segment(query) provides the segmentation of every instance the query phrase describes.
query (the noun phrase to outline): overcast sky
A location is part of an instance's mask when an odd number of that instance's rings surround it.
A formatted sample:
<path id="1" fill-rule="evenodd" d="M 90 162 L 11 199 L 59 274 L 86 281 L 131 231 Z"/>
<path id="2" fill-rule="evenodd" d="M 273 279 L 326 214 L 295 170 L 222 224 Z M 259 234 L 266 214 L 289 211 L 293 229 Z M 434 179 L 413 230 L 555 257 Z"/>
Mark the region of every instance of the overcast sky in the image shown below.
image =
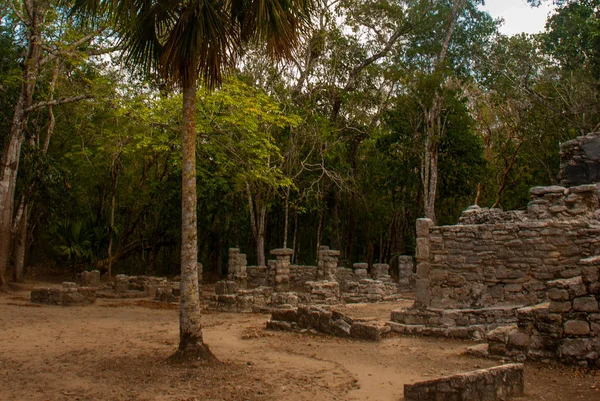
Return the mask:
<path id="1" fill-rule="evenodd" d="M 537 8 L 530 7 L 525 0 L 486 0 L 485 4 L 482 8 L 495 18 L 501 17 L 505 20 L 504 25 L 499 29 L 503 34 L 512 35 L 523 32 L 530 33 L 537 33 L 543 31 L 548 14 L 552 11 L 553 8 L 551 0 L 546 2 Z"/>

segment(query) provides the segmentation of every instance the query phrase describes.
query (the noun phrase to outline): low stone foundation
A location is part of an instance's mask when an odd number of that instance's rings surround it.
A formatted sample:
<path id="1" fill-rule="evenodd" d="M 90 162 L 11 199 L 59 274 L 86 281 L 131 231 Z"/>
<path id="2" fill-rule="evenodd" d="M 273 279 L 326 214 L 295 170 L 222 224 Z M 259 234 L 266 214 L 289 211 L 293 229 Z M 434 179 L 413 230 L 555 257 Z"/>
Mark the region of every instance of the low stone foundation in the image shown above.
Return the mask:
<path id="1" fill-rule="evenodd" d="M 299 298 L 295 292 L 274 292 L 273 287 L 260 287 L 252 289 L 240 289 L 235 281 L 220 281 L 215 284 L 215 294 L 211 297 L 209 305 L 210 309 L 228 312 L 246 313 L 249 312 L 265 312 L 278 307 L 285 306 L 290 308 L 298 306 Z"/>
<path id="2" fill-rule="evenodd" d="M 404 401 L 454 401 L 458 400 L 481 401 L 505 400 L 509 398 L 522 395 L 524 391 L 524 377 L 522 364 L 511 364 L 492 368 L 474 371 L 452 376 L 411 384 L 404 385 Z"/>
<path id="3" fill-rule="evenodd" d="M 483 340 L 487 332 L 498 327 L 512 323 L 516 321 L 516 310 L 521 306 L 499 306 L 479 309 L 441 309 L 437 308 L 417 309 L 399 309 L 391 312 L 391 320 L 389 324 L 393 331 L 401 334 L 443 337 L 478 340 Z"/>
<path id="4" fill-rule="evenodd" d="M 275 330 L 298 331 L 305 329 L 314 330 L 322 333 L 336 336 L 374 341 L 379 341 L 383 335 L 390 332 L 389 327 L 375 322 L 362 321 L 359 319 L 354 319 L 337 311 L 318 306 L 299 306 L 298 308 L 284 309 L 277 309 L 272 311 L 272 317 L 267 323 L 267 328 Z"/>
<path id="5" fill-rule="evenodd" d="M 93 304 L 96 300 L 96 289 L 92 287 L 77 287 L 77 283 L 64 282 L 62 288 L 56 287 L 34 288 L 31 292 L 31 301 L 34 303 L 51 305 L 70 306 L 80 306 Z"/>

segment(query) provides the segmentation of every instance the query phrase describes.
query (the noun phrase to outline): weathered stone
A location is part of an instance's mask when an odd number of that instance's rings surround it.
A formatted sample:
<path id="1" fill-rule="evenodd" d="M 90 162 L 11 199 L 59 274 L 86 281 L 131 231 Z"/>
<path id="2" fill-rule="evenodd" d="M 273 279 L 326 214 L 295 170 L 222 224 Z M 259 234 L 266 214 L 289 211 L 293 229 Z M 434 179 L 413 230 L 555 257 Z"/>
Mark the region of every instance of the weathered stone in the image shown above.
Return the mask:
<path id="1" fill-rule="evenodd" d="M 374 341 L 379 341 L 381 337 L 380 331 L 379 327 L 375 324 L 369 323 L 356 322 L 351 326 L 350 333 L 353 338 Z"/>
<path id="2" fill-rule="evenodd" d="M 553 301 L 565 301 L 570 300 L 569 293 L 567 290 L 555 288 L 553 288 L 548 291 L 548 298 Z"/>
<path id="3" fill-rule="evenodd" d="M 587 354 L 591 351 L 591 343 L 589 339 L 585 338 L 579 338 L 575 339 L 565 339 L 561 344 L 559 350 L 559 356 L 566 357 L 585 358 Z"/>
<path id="4" fill-rule="evenodd" d="M 549 307 L 549 311 L 553 313 L 564 313 L 569 312 L 572 308 L 572 303 L 569 301 L 562 302 L 556 301 L 552 301 Z"/>
<path id="5" fill-rule="evenodd" d="M 570 335 L 581 336 L 590 334 L 590 326 L 588 322 L 579 320 L 571 320 L 564 323 L 564 331 L 565 335 Z"/>
<path id="6" fill-rule="evenodd" d="M 590 296 L 588 297 L 583 297 L 577 298 L 573 300 L 573 308 L 575 311 L 588 312 L 599 312 L 599 307 L 598 300 L 594 297 Z"/>
<path id="7" fill-rule="evenodd" d="M 532 187 L 530 190 L 530 195 L 535 196 L 539 196 L 549 194 L 562 194 L 565 192 L 566 188 L 561 186 L 547 186 L 545 187 L 541 186 L 539 187 Z"/>
<path id="8" fill-rule="evenodd" d="M 429 258 L 430 252 L 429 240 L 426 238 L 422 238 L 420 237 L 416 239 L 416 257 L 418 261 L 426 260 Z"/>
<path id="9" fill-rule="evenodd" d="M 521 331 L 515 330 L 516 331 L 512 331 L 509 335 L 509 339 L 508 341 L 510 345 L 521 349 L 525 349 L 529 346 L 530 342 L 530 336 L 526 333 Z"/>
<path id="10" fill-rule="evenodd" d="M 430 280 L 424 279 L 416 279 L 415 298 L 415 306 L 422 307 L 427 306 L 431 303 L 430 286 Z"/>
<path id="11" fill-rule="evenodd" d="M 416 233 L 417 237 L 427 237 L 429 236 L 431 227 L 433 227 L 433 222 L 431 219 L 423 218 L 419 218 L 421 219 L 417 219 L 416 226 Z"/>

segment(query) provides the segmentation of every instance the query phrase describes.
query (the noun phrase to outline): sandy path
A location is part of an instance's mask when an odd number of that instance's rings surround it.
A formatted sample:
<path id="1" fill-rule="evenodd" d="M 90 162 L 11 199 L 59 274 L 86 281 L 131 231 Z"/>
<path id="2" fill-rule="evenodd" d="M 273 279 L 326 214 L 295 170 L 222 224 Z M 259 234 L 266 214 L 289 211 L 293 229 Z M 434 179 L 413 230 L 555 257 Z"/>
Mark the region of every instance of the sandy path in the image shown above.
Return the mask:
<path id="1" fill-rule="evenodd" d="M 178 331 L 177 309 L 149 309 L 150 301 L 140 307 L 136 301 L 99 300 L 94 306 L 68 308 L 47 306 L 35 307 L 27 301 L 27 292 L 0 297 L 0 400 L 303 400 L 402 400 L 403 384 L 494 365 L 499 362 L 462 356 L 468 342 L 406 337 L 391 338 L 378 343 L 362 342 L 315 335 L 265 331 L 264 325 L 268 315 L 205 313 L 205 339 L 215 354 L 225 364 L 214 367 L 169 365 L 164 360 L 176 350 Z M 600 400 L 600 378 L 597 373 L 588 373 L 568 368 L 551 369 L 547 367 L 527 365 L 526 370 L 528 400 Z M 390 306 L 380 305 L 359 307 L 356 313 L 363 316 L 381 316 Z"/>

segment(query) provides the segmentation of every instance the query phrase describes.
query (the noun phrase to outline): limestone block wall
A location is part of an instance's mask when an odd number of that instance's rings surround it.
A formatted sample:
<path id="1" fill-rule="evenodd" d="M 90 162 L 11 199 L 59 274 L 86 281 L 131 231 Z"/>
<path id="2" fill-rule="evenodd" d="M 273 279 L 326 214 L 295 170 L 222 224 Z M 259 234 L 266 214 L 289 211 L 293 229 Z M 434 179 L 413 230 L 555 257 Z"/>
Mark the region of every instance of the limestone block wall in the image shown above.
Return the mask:
<path id="1" fill-rule="evenodd" d="M 315 281 L 317 278 L 317 266 L 291 265 L 289 274 L 290 280 L 290 285 L 295 288 L 303 288 L 306 282 L 311 281 Z"/>
<path id="2" fill-rule="evenodd" d="M 516 304 L 529 305 L 541 302 L 546 299 L 547 283 L 552 280 L 575 277 L 581 274 L 579 259 L 600 254 L 600 225 L 596 216 L 599 206 L 597 185 L 584 185 L 567 189 L 563 187 L 538 187 L 530 189 L 531 201 L 526 212 L 504 214 L 494 210 L 471 208 L 464 212 L 461 224 L 453 226 L 433 226 L 429 220 L 421 219 L 417 225 L 417 285 L 416 305 L 438 308 L 466 308 Z"/>
<path id="3" fill-rule="evenodd" d="M 558 360 L 562 362 L 600 368 L 600 257 L 592 257 L 580 260 L 582 275 L 572 278 L 555 280 L 548 283 L 549 287 L 548 296 L 551 301 L 531 307 L 522 308 L 517 311 L 517 321 L 516 325 L 499 328 L 489 333 L 487 339 L 489 344 L 488 351 L 491 355 L 507 356 L 520 360 L 530 359 L 535 360 Z"/>

